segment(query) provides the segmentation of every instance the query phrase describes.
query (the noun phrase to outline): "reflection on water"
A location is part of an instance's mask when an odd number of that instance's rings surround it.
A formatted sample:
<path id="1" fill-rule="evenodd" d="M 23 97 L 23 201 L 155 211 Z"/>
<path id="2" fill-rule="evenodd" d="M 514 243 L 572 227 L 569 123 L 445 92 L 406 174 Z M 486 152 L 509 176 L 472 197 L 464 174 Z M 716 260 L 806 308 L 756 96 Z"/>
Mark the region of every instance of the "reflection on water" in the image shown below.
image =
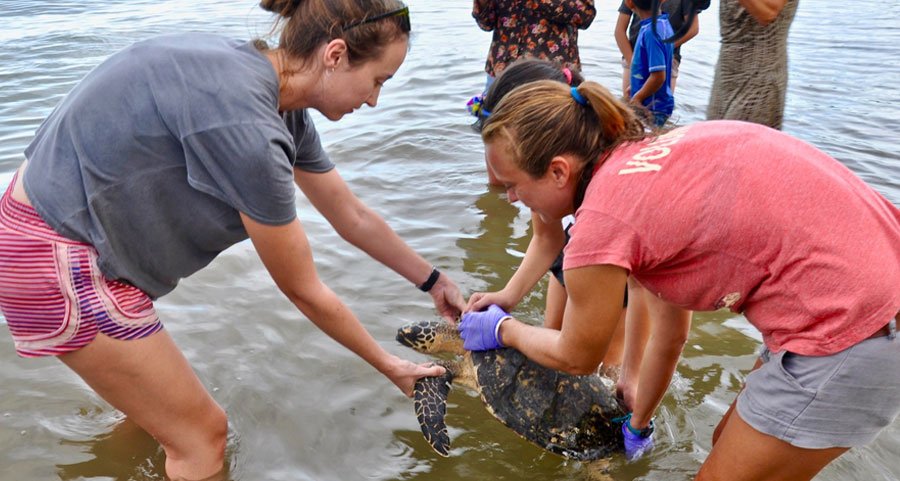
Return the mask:
<path id="1" fill-rule="evenodd" d="M 103 432 L 85 439 L 62 439 L 61 445 L 71 446 L 83 452 L 85 459 L 75 462 L 58 464 L 58 473 L 61 480 L 70 480 L 89 479 L 99 477 L 110 477 L 124 479 L 140 473 L 147 480 L 164 479 L 160 473 L 164 472 L 165 456 L 158 443 L 135 424 L 127 420 L 120 421 Z"/>
<path id="2" fill-rule="evenodd" d="M 489 291 L 502 289 L 513 273 L 508 269 L 497 270 L 497 266 L 513 266 L 520 262 L 527 247 L 531 234 L 530 225 L 525 223 L 529 217 L 528 211 L 508 202 L 506 195 L 502 193 L 502 188 L 492 187 L 473 202 L 477 212 L 473 219 L 480 218 L 477 227 L 477 235 L 470 237 L 461 237 L 456 244 L 468 254 L 463 259 L 463 270 L 474 277 L 483 281 L 485 285 L 479 289 Z M 527 226 L 527 231 L 520 230 Z"/>
<path id="3" fill-rule="evenodd" d="M 209 390 L 230 416 L 229 479 L 236 481 L 277 480 L 337 480 L 588 479 L 586 467 L 541 451 L 494 420 L 476 394 L 457 387 L 450 395 L 447 421 L 454 447 L 449 458 L 438 457 L 423 439 L 410 403 L 383 377 L 311 326 L 278 292 L 247 242 L 222 253 L 210 267 L 189 279 L 158 303 L 161 317 Z M 356 194 L 385 217 L 403 238 L 468 292 L 501 288 L 511 277 L 531 236 L 526 209 L 508 204 L 502 191 L 487 188 L 482 148 L 463 106 L 481 87 L 489 35 L 476 29 L 467 2 L 410 1 L 415 35 L 407 62 L 385 86 L 377 109 L 365 109 L 337 123 L 315 118 L 327 148 Z M 802 2 L 791 32 L 789 88 L 784 130 L 827 150 L 896 204 L 900 203 L 900 157 L 893 125 L 900 117 L 900 106 L 887 87 L 899 79 L 900 2 L 822 0 Z M 2 0 L 0 66 L 0 185 L 6 185 L 36 127 L 74 83 L 110 53 L 139 39 L 165 32 L 202 29 L 246 39 L 266 34 L 270 18 L 249 0 L 156 0 L 72 1 Z M 156 443 L 95 396 L 79 379 L 53 359 L 17 359 L 7 335 L 0 339 L 0 481 L 41 480 L 162 480 L 163 455 Z M 657 450 L 636 464 L 612 458 L 610 473 L 614 480 L 689 480 L 709 451 L 711 431 L 736 394 L 759 346 L 744 320 L 726 313 L 697 314 L 678 372 L 659 414 Z M 392 341 L 397 325 L 435 317 L 429 297 L 341 240 L 301 195 L 297 205 L 316 257 L 319 274 L 350 306 L 387 350 L 405 358 L 427 360 Z M 684 47 L 674 115 L 682 123 L 703 119 L 718 48 L 717 10 L 715 5 L 700 16 L 701 34 Z M 819 480 L 900 480 L 900 427 L 896 422 L 873 445 L 849 452 L 820 475 Z M 599 17 L 580 39 L 586 76 L 618 90 L 621 68 L 612 33 L 618 2 L 598 2 Z M 544 282 L 515 309 L 518 316 L 538 322 L 543 309 Z"/>

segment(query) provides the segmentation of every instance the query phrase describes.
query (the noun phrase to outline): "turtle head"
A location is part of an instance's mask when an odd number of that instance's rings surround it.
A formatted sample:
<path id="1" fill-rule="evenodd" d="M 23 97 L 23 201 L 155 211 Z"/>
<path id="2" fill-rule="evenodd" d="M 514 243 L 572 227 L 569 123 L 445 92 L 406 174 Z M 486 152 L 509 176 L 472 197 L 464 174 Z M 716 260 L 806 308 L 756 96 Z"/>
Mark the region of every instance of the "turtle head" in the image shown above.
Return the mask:
<path id="1" fill-rule="evenodd" d="M 437 321 L 425 321 L 410 323 L 399 328 L 396 337 L 398 342 L 419 352 L 433 354 L 445 352 L 459 354 L 464 354 L 463 343 L 455 326 L 443 320 Z"/>

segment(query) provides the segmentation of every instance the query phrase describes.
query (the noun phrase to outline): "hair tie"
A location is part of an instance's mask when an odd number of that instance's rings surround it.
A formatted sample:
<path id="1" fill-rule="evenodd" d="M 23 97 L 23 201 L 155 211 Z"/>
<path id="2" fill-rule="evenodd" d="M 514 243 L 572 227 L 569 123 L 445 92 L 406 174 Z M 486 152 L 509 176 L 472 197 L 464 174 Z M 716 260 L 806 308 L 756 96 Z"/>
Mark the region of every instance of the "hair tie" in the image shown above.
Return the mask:
<path id="1" fill-rule="evenodd" d="M 572 74 L 571 70 L 567 67 L 562 68 L 562 72 L 564 75 L 566 79 L 567 84 L 570 85 L 572 84 Z"/>
<path id="2" fill-rule="evenodd" d="M 573 98 L 577 103 L 583 106 L 587 106 L 588 104 L 588 100 L 578 92 L 577 87 L 571 87 L 570 91 Z"/>
<path id="3" fill-rule="evenodd" d="M 474 96 L 467 102 L 466 107 L 468 112 L 473 116 L 480 118 L 485 118 L 489 116 L 490 112 L 483 107 L 484 99 L 479 96 Z"/>

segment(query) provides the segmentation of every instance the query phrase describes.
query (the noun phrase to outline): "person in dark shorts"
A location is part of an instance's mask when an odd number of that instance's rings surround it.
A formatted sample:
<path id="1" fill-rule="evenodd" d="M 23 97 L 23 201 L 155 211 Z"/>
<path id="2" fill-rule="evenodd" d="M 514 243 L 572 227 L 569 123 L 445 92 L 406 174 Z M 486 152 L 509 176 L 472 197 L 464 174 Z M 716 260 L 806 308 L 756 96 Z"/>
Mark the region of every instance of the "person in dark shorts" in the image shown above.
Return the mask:
<path id="1" fill-rule="evenodd" d="M 721 120 L 684 125 L 661 134 L 649 133 L 645 122 L 600 84 L 586 81 L 576 88 L 545 80 L 524 85 L 509 93 L 484 124 L 482 133 L 488 164 L 506 187 L 511 202 L 519 200 L 550 223 L 574 212 L 576 218 L 564 259 L 567 299 L 565 320 L 559 332 L 519 321 L 496 305 L 465 313 L 458 327 L 467 350 L 514 348 L 543 366 L 575 374 L 593 373 L 603 358 L 619 322 L 623 285 L 629 278 L 638 280 L 646 291 L 654 329 L 636 383 L 638 388 L 621 427 L 627 455 L 638 456 L 652 446 L 653 415 L 671 383 L 690 329 L 692 312 L 725 309 L 742 316 L 761 333 L 765 350 L 713 434 L 713 446 L 695 479 L 699 481 L 809 480 L 852 447 L 870 443 L 900 415 L 900 342 L 896 335 L 900 307 L 900 210 L 838 161 L 808 143 L 774 129 L 749 122 Z"/>

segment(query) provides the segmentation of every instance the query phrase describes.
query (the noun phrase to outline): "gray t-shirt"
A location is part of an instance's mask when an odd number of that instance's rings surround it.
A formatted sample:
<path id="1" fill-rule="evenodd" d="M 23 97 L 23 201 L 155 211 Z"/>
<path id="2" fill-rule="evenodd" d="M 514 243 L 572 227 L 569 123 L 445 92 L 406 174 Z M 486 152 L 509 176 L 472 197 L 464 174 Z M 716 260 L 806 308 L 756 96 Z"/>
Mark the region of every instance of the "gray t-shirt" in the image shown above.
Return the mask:
<path id="1" fill-rule="evenodd" d="M 82 80 L 43 122 L 25 153 L 29 163 L 24 179 L 27 196 L 43 219 L 61 235 L 93 245 L 99 253 L 99 267 L 106 277 L 129 282 L 156 298 L 172 290 L 181 279 L 208 265 L 222 250 L 248 237 L 240 218 L 239 211 L 262 223 L 281 226 L 296 218 L 293 168 L 322 173 L 333 168 L 306 110 L 280 114 L 278 80 L 271 63 L 252 44 L 211 35 L 194 33 L 163 36 L 137 43 L 109 57 Z"/>

